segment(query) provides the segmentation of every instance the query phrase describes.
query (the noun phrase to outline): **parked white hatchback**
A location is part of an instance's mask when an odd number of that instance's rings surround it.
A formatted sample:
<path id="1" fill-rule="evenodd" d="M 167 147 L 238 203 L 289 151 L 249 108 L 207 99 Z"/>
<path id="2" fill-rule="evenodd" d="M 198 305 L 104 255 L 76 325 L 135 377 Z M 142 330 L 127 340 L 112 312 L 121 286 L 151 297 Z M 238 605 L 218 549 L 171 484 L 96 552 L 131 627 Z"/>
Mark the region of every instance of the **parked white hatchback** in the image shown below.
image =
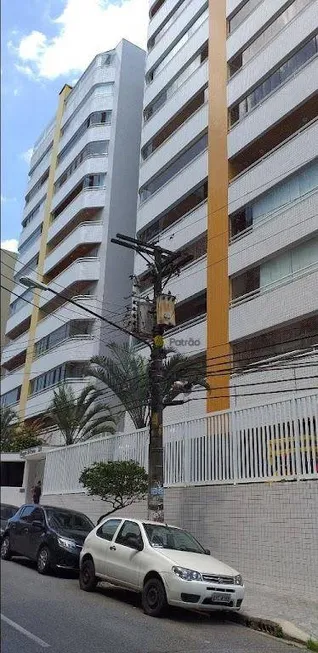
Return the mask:
<path id="1" fill-rule="evenodd" d="M 235 570 L 212 557 L 189 532 L 163 523 L 121 518 L 108 518 L 92 530 L 86 538 L 80 556 L 80 587 L 85 591 L 93 591 L 100 580 L 142 593 L 143 610 L 150 616 L 160 616 L 168 605 L 186 608 L 211 611 L 225 609 L 236 611 L 240 609 L 244 596 L 244 587 L 241 575 Z"/>

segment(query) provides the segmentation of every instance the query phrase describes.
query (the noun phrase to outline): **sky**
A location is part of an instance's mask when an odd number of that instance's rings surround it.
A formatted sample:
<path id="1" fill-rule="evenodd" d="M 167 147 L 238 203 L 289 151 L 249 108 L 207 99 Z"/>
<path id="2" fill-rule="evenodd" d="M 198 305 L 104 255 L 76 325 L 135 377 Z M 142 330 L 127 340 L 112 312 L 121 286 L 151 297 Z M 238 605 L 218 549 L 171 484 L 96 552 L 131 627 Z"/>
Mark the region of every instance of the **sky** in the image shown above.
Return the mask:
<path id="1" fill-rule="evenodd" d="M 29 163 L 32 152 L 32 145 L 55 114 L 59 92 L 65 83 L 74 84 L 96 54 L 114 48 L 123 37 L 146 50 L 149 0 L 1 0 L 1 188 L 1 246 L 16 252 L 21 225 Z"/>

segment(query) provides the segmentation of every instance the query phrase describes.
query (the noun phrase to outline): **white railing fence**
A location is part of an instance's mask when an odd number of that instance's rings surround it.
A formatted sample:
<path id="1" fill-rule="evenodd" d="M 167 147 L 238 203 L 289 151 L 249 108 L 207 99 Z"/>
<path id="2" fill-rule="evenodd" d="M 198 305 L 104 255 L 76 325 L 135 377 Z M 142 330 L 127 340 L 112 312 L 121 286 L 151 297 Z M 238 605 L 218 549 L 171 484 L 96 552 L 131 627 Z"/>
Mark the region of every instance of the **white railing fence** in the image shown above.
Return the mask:
<path id="1" fill-rule="evenodd" d="M 164 427 L 164 461 L 166 486 L 216 484 L 227 484 L 318 478 L 318 392 L 312 395 L 294 398 L 261 406 L 211 414 L 170 425 Z M 47 452 L 43 488 L 43 494 L 77 493 L 84 491 L 78 479 L 83 468 L 98 461 L 135 459 L 147 469 L 148 449 L 148 428 L 136 432 L 105 437 Z"/>

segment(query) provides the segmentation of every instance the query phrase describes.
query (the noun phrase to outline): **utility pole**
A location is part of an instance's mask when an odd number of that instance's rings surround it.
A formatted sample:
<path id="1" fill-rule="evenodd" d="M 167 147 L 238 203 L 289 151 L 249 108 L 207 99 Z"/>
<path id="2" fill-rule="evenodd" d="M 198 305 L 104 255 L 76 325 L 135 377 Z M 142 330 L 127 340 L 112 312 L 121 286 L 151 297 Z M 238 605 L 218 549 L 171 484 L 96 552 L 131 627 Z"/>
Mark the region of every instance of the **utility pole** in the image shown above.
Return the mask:
<path id="1" fill-rule="evenodd" d="M 164 522 L 164 467 L 163 444 L 163 409 L 165 405 L 175 405 L 183 402 L 173 402 L 164 405 L 163 370 L 163 362 L 166 356 L 163 336 L 166 327 L 174 325 L 174 305 L 173 298 L 163 294 L 164 284 L 170 279 L 172 275 L 178 272 L 181 266 L 192 260 L 192 256 L 178 252 L 174 253 L 159 246 L 151 244 L 119 234 L 111 242 L 132 249 L 146 260 L 151 270 L 153 278 L 153 300 L 152 304 L 153 324 L 152 328 L 149 383 L 150 387 L 150 425 L 148 463 L 148 518 L 153 521 Z M 168 312 L 163 312 L 162 307 L 167 300 Z M 169 314 L 169 305 L 173 315 Z"/>

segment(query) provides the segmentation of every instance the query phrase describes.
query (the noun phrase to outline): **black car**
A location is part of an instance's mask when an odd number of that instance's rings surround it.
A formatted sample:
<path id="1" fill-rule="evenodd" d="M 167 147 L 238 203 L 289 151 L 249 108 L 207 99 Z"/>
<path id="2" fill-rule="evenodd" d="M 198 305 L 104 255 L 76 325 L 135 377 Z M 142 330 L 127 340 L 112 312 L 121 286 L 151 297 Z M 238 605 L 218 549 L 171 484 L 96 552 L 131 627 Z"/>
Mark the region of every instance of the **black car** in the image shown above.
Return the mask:
<path id="1" fill-rule="evenodd" d="M 1 559 L 8 560 L 14 555 L 26 557 L 37 562 L 37 572 L 44 574 L 51 570 L 59 568 L 77 570 L 79 566 L 79 557 L 85 538 L 95 525 L 83 514 L 67 509 L 40 505 L 28 504 L 22 506 L 18 511 L 8 522 L 4 532 L 1 547 Z"/>
<path id="2" fill-rule="evenodd" d="M 0 513 L 1 521 L 1 525 L 0 536 L 2 542 L 2 537 L 7 525 L 8 520 L 15 515 L 19 508 L 10 504 L 1 504 Z"/>

